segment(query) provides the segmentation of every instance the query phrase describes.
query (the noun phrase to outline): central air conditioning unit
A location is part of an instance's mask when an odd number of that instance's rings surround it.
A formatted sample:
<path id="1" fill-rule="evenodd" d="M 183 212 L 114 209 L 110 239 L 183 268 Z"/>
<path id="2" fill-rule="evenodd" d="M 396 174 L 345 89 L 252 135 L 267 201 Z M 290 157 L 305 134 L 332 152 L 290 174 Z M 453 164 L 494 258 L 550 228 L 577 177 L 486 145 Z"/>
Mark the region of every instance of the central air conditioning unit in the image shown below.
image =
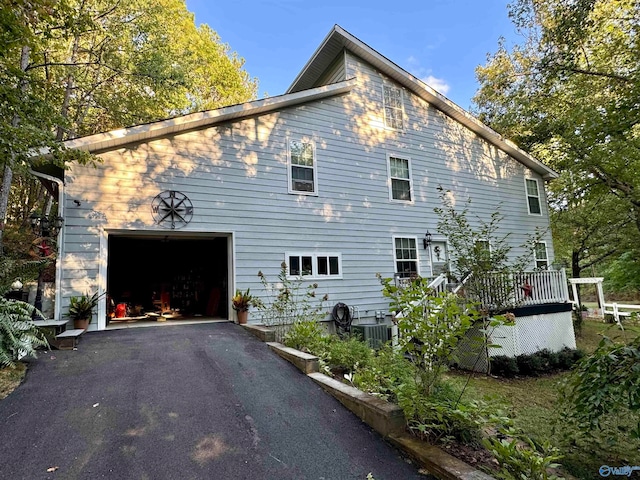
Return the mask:
<path id="1" fill-rule="evenodd" d="M 388 326 L 383 324 L 364 324 L 362 325 L 352 325 L 351 329 L 351 333 L 359 336 L 372 348 L 378 349 L 386 342 L 390 339 Z"/>

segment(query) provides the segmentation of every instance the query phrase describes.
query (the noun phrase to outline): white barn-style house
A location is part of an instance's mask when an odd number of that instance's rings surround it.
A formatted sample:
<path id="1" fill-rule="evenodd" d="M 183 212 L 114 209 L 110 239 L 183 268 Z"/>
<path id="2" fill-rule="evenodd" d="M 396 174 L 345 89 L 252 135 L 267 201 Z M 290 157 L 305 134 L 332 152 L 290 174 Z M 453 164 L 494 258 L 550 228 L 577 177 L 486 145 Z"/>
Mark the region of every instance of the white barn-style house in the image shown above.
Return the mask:
<path id="1" fill-rule="evenodd" d="M 549 217 L 544 184 L 557 174 L 437 92 L 340 27 L 335 25 L 284 95 L 70 140 L 66 146 L 95 153 L 101 159 L 97 166 L 72 165 L 60 179 L 48 174 L 40 177 L 58 188 L 64 227 L 60 234 L 56 294 L 56 318 L 65 314 L 70 297 L 89 291 L 108 292 L 115 302 L 147 307 L 153 301 L 205 318 L 235 319 L 230 300 L 236 289 L 248 289 L 260 296 L 259 270 L 274 281 L 284 260 L 291 274 L 319 284 L 318 295 L 329 294 L 329 309 L 339 301 L 356 308 L 360 323 L 373 323 L 389 313 L 377 276 L 436 276 L 447 257 L 447 239 L 436 235 L 438 186 L 448 189 L 461 202 L 472 197 L 472 213 L 487 219 L 500 203 L 513 246 L 521 245 L 536 228 L 548 229 Z M 544 339 L 546 347 L 574 346 L 567 295 L 555 290 L 527 301 L 529 310 L 518 317 L 531 320 L 529 338 L 537 338 L 540 318 L 551 319 L 554 340 Z M 550 266 L 554 259 L 550 232 L 538 246 L 532 268 Z M 106 295 L 89 329 L 108 328 Z M 429 249 L 422 246 L 426 231 L 434 233 Z M 518 354 L 529 348 L 513 344 L 511 348 Z"/>

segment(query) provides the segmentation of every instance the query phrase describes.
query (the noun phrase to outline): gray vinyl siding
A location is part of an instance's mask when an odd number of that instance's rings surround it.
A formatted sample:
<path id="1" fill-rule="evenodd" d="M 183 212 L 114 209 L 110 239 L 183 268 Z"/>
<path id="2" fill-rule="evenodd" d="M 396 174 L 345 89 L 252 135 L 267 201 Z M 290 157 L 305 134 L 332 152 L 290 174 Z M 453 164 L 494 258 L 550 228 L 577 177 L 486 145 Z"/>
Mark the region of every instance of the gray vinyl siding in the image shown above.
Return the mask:
<path id="1" fill-rule="evenodd" d="M 345 64 L 345 57 L 346 53 L 344 51 L 336 57 L 336 59 L 332 63 L 322 75 L 318 79 L 313 86 L 319 86 L 326 85 L 343 81 L 347 79 L 346 75 Z"/>
<path id="2" fill-rule="evenodd" d="M 470 196 L 473 214 L 487 219 L 499 203 L 505 218 L 502 224 L 514 245 L 520 245 L 536 227 L 548 228 L 548 212 L 540 177 L 409 92 L 404 90 L 405 131 L 384 129 L 382 107 L 382 86 L 386 79 L 358 58 L 347 53 L 345 63 L 335 62 L 325 76 L 327 82 L 346 77 L 358 77 L 358 86 L 351 93 L 255 117 L 133 145 L 99 154 L 102 160 L 95 168 L 75 165 L 66 175 L 66 191 L 61 310 L 66 311 L 69 297 L 96 287 L 104 255 L 99 244 L 101 229 L 167 231 L 153 224 L 150 207 L 152 199 L 163 190 L 177 190 L 187 195 L 194 206 L 193 220 L 179 232 L 220 232 L 233 234 L 235 249 L 235 286 L 259 294 L 262 290 L 257 273 L 261 271 L 274 282 L 286 252 L 339 252 L 342 256 L 342 279 L 313 280 L 319 283 L 318 294 L 329 294 L 328 312 L 337 301 L 358 307 L 363 318 L 372 319 L 376 310 L 387 310 L 388 304 L 382 296 L 376 272 L 388 278 L 394 274 L 393 236 L 417 237 L 421 275 L 430 275 L 430 266 L 421 240 L 427 230 L 435 234 L 437 219 L 433 209 L 438 206 L 437 185 L 453 191 L 459 206 Z M 318 196 L 288 194 L 287 139 L 309 139 L 315 142 Z M 411 157 L 414 203 L 406 204 L 389 201 L 387 154 Z M 528 215 L 524 175 L 540 180 L 542 216 Z M 553 260 L 551 237 L 546 234 L 550 264 Z"/>

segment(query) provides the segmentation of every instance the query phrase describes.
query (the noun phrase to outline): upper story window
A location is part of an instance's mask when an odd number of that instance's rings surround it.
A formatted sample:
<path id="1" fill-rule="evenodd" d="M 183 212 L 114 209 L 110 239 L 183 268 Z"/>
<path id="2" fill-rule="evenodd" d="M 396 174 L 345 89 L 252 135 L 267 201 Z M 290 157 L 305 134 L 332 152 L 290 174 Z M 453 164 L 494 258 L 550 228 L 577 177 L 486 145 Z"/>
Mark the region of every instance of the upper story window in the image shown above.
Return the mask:
<path id="1" fill-rule="evenodd" d="M 403 103 L 403 94 L 401 89 L 394 86 L 383 85 L 383 98 L 384 112 L 385 126 L 391 128 L 401 130 L 404 128 L 403 118 L 404 114 Z"/>
<path id="2" fill-rule="evenodd" d="M 288 275 L 292 277 L 303 277 L 307 279 L 326 278 L 342 278 L 341 253 L 306 253 L 290 252 L 285 254 L 285 261 L 288 266 Z"/>
<path id="3" fill-rule="evenodd" d="M 317 194 L 317 177 L 314 144 L 310 141 L 294 140 L 290 140 L 289 145 L 289 193 Z"/>
<path id="4" fill-rule="evenodd" d="M 412 185 L 410 160 L 407 158 L 402 158 L 394 156 L 389 156 L 388 159 L 390 186 L 390 199 L 399 201 L 410 202 L 413 200 L 412 195 Z"/>
<path id="5" fill-rule="evenodd" d="M 545 242 L 536 242 L 534 249 L 535 263 L 537 269 L 547 269 L 549 264 L 547 250 L 547 246 Z"/>
<path id="6" fill-rule="evenodd" d="M 395 271 L 398 277 L 403 278 L 409 278 L 419 275 L 417 250 L 416 246 L 417 242 L 415 237 L 394 237 L 394 245 Z"/>
<path id="7" fill-rule="evenodd" d="M 528 204 L 528 208 L 529 214 L 541 215 L 541 208 L 540 195 L 538 185 L 538 181 L 535 179 L 529 179 L 525 179 L 527 200 Z"/>

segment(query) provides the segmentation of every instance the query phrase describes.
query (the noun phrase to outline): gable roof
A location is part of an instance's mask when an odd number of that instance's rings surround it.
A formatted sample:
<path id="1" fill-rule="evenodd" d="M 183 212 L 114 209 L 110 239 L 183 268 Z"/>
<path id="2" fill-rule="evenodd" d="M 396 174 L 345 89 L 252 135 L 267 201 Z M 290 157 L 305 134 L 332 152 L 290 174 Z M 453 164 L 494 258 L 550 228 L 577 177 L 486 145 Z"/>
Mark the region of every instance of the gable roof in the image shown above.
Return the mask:
<path id="1" fill-rule="evenodd" d="M 356 84 L 356 80 L 352 79 L 333 84 L 314 88 L 299 92 L 290 93 L 207 111 L 199 112 L 164 120 L 133 126 L 69 140 L 63 143 L 66 147 L 90 152 L 98 152 L 102 150 L 115 148 L 124 145 L 217 124 L 227 121 L 271 112 L 284 108 L 349 92 Z"/>
<path id="2" fill-rule="evenodd" d="M 521 149 L 514 143 L 510 141 L 486 125 L 462 108 L 355 37 L 338 25 L 334 25 L 332 29 L 288 89 L 286 94 L 303 91 L 312 87 L 319 78 L 331 64 L 339 53 L 346 49 L 367 62 L 394 81 L 406 88 L 439 110 L 468 128 L 487 141 L 508 154 L 547 180 L 559 177 L 558 173 L 553 170 Z"/>

